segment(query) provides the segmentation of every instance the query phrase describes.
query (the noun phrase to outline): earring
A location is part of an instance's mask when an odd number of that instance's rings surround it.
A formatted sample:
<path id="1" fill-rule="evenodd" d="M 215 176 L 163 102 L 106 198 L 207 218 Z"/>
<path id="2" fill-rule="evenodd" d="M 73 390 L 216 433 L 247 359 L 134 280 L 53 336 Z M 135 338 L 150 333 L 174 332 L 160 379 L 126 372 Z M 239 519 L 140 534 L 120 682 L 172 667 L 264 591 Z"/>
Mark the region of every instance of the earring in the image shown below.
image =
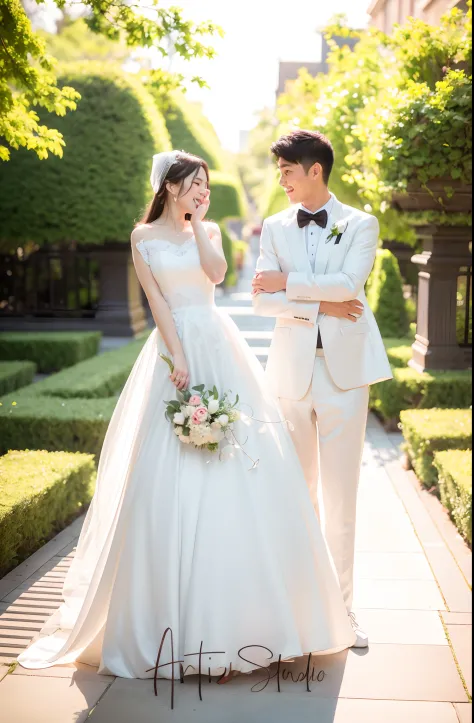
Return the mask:
<path id="1" fill-rule="evenodd" d="M 174 202 L 177 202 L 177 197 L 176 196 L 172 197 L 174 198 Z"/>

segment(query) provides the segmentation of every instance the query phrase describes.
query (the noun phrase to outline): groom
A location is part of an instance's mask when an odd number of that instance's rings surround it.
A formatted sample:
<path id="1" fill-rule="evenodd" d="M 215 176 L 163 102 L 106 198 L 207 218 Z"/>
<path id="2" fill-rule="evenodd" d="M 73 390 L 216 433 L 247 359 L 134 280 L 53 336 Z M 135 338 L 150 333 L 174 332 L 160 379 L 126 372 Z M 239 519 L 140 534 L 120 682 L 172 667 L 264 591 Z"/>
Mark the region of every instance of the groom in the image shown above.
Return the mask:
<path id="1" fill-rule="evenodd" d="M 292 434 L 315 508 L 336 567 L 342 592 L 357 638 L 356 647 L 367 647 L 369 638 L 360 628 L 351 609 L 353 596 L 353 574 L 357 493 L 368 410 L 369 385 L 393 377 L 379 330 L 363 291 L 375 259 L 379 229 L 376 217 L 340 202 L 327 186 L 334 162 L 334 152 L 330 142 L 322 133 L 297 130 L 273 143 L 271 150 L 278 162 L 280 182 L 293 206 L 263 221 L 261 248 L 253 284 L 253 304 L 256 315 L 277 317 L 265 374 L 287 418 L 294 424 Z M 317 498 L 322 492 L 322 521 Z"/>

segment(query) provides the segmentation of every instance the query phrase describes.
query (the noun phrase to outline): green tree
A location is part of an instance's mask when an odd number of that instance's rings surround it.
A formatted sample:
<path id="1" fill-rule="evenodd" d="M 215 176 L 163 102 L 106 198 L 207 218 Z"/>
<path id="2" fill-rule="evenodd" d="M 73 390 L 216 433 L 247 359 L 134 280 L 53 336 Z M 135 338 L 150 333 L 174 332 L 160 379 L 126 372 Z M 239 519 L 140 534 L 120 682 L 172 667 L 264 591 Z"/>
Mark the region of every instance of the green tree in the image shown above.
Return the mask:
<path id="1" fill-rule="evenodd" d="M 20 0 L 0 0 L 0 140 L 0 160 L 9 160 L 11 149 L 25 148 L 33 151 L 43 160 L 51 153 L 61 157 L 65 141 L 58 129 L 42 125 L 36 109 L 41 108 L 62 117 L 69 111 L 75 110 L 79 95 L 71 86 L 58 87 L 55 58 L 47 52 L 45 41 L 32 28 Z M 158 0 L 149 0 L 147 16 L 142 13 L 141 5 L 121 0 L 83 0 L 87 14 L 85 21 L 90 30 L 112 41 L 118 41 L 123 38 L 128 47 L 154 47 L 165 57 L 171 40 L 175 51 L 187 61 L 200 57 L 213 57 L 214 49 L 202 41 L 218 32 L 222 33 L 219 27 L 210 22 L 197 24 L 183 18 L 182 11 L 177 7 L 161 8 Z M 66 0 L 54 0 L 59 9 L 65 8 Z M 194 81 L 203 84 L 202 78 L 194 77 Z"/>

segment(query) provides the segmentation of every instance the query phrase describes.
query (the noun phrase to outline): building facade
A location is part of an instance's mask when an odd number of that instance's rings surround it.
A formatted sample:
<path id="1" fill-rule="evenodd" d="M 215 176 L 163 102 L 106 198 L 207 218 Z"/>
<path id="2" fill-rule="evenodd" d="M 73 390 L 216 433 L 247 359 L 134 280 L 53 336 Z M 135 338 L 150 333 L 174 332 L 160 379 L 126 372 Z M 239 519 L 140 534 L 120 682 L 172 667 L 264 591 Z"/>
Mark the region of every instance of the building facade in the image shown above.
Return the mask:
<path id="1" fill-rule="evenodd" d="M 277 97 L 285 91 L 287 82 L 297 79 L 299 72 L 302 68 L 306 68 L 310 75 L 315 76 L 321 73 L 328 73 L 328 67 L 327 58 L 330 51 L 329 45 L 324 35 L 322 38 L 321 57 L 321 61 L 315 62 L 280 61 L 279 66 L 278 86 L 275 93 Z M 357 41 L 355 38 L 343 38 L 334 36 L 332 39 L 340 46 L 347 45 L 353 48 Z"/>
<path id="2" fill-rule="evenodd" d="M 452 8 L 457 7 L 464 10 L 468 9 L 466 0 L 372 0 L 367 11 L 371 18 L 370 24 L 376 27 L 380 30 L 388 34 L 392 32 L 394 24 L 404 24 L 410 16 L 420 19 L 434 25 L 438 24 L 443 14 Z"/>

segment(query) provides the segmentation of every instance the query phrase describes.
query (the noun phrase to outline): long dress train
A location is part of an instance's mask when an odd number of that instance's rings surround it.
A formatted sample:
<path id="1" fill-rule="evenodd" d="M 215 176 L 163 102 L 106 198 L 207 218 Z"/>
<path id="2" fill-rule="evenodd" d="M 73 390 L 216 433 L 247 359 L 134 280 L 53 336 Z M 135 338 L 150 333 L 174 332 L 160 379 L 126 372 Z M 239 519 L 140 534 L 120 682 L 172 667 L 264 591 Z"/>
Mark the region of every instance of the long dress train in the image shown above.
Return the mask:
<path id="1" fill-rule="evenodd" d="M 263 371 L 231 319 L 214 304 L 214 288 L 201 268 L 196 242 L 192 238 L 180 246 L 159 240 L 147 241 L 138 245 L 173 313 L 189 367 L 192 385 L 202 383 L 239 394 L 244 412 L 251 408 L 256 421 L 235 423 L 235 434 L 249 456 L 260 461 L 255 470 L 242 450 L 236 450 L 234 456 L 221 462 L 218 455 L 181 444 L 164 415 L 164 401 L 176 397 L 167 366 L 157 354 L 167 351 L 157 329 L 152 330 L 121 393 L 108 428 L 99 461 L 97 485 L 63 589 L 64 602 L 44 625 L 37 640 L 18 657 L 21 665 L 28 668 L 41 668 L 78 661 L 98 666 L 100 672 L 130 678 L 151 678 L 162 636 L 168 626 L 173 632 L 174 661 L 183 660 L 185 675 L 196 673 L 201 642 L 203 651 L 222 651 L 204 656 L 203 669 L 220 676 L 226 667 L 246 672 L 279 659 L 290 659 L 309 653 L 329 655 L 351 646 L 356 639 L 340 590 L 336 570 L 315 513 L 296 452 L 281 417 L 279 407 L 267 389 Z M 169 635 L 163 647 L 159 677 L 173 678 Z M 174 667 L 174 678 L 179 679 L 179 664 Z"/>

